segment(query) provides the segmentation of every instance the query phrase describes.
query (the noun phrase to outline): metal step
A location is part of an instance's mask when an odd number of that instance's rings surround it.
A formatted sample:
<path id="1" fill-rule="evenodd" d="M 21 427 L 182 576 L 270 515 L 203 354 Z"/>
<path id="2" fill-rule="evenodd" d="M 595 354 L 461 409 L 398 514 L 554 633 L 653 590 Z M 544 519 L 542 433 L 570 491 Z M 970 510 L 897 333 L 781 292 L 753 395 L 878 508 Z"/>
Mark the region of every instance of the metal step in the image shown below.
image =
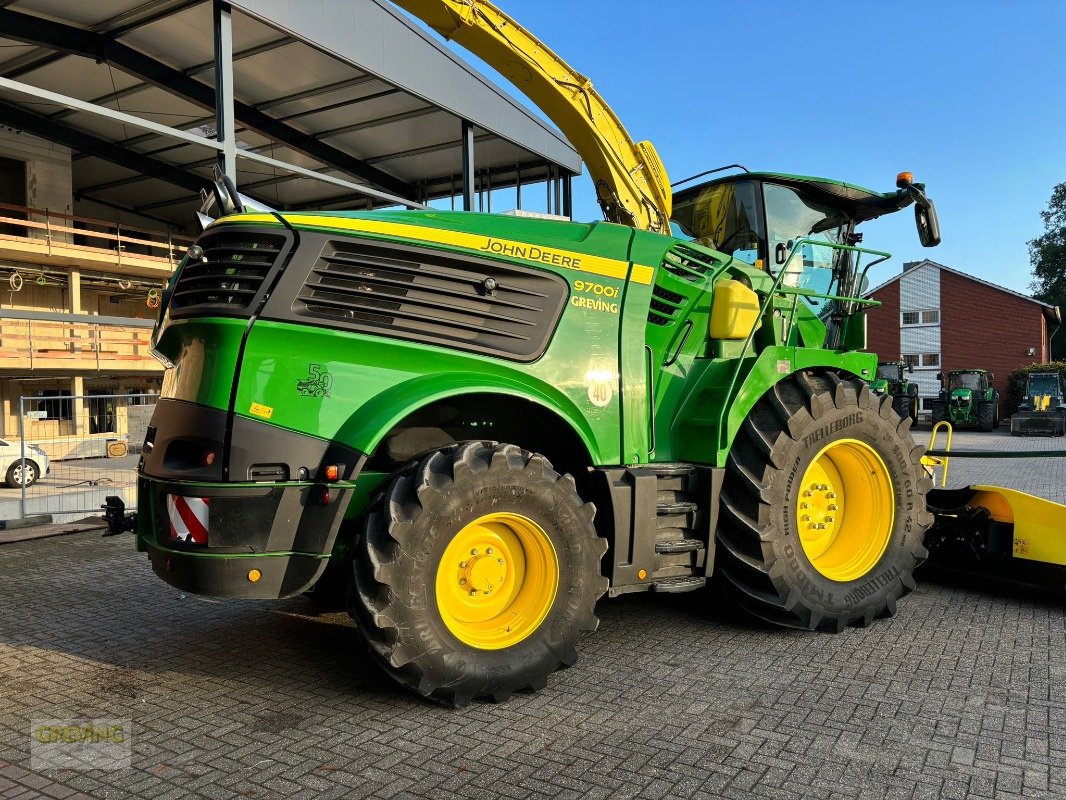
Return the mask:
<path id="1" fill-rule="evenodd" d="M 657 515 L 666 515 L 692 513 L 698 511 L 698 504 L 688 501 L 672 501 L 674 502 L 659 503 L 657 506 Z"/>
<path id="2" fill-rule="evenodd" d="M 647 472 L 662 477 L 673 477 L 686 476 L 694 473 L 695 469 L 694 465 L 680 462 L 674 463 L 666 463 L 642 465 L 630 467 L 630 471 L 638 471 Z"/>
<path id="3" fill-rule="evenodd" d="M 704 549 L 705 545 L 702 541 L 692 538 L 684 538 L 682 539 L 656 542 L 655 551 L 658 554 L 674 554 L 690 552 L 695 552 Z"/>
<path id="4" fill-rule="evenodd" d="M 673 578 L 655 582 L 652 588 L 655 592 L 674 593 L 679 593 L 691 591 L 704 587 L 707 582 L 706 577 L 698 576 L 685 577 Z"/>

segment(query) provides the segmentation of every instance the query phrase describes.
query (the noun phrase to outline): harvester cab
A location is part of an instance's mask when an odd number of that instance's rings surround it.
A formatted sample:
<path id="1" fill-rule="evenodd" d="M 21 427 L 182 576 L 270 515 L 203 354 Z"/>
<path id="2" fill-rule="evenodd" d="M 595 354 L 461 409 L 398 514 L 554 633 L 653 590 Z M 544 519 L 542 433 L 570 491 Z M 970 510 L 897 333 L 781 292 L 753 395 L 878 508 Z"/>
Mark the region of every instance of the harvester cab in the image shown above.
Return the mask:
<path id="1" fill-rule="evenodd" d="M 990 384 L 995 376 L 982 369 L 960 369 L 938 374 L 938 378 L 942 383 L 942 388 L 937 399 L 932 402 L 932 421 L 934 425 L 947 420 L 954 426 L 976 426 L 985 432 L 999 427 L 999 392 Z"/>
<path id="2" fill-rule="evenodd" d="M 907 379 L 906 375 L 913 373 L 913 365 L 900 361 L 880 361 L 878 365 L 875 378 L 869 382 L 870 389 L 874 394 L 892 396 L 893 407 L 901 418 L 910 418 L 913 426 L 918 423 L 919 409 L 918 384 Z"/>
<path id="3" fill-rule="evenodd" d="M 1066 394 L 1060 372 L 1042 372 L 1029 374 L 1024 400 L 1019 406 L 1019 410 L 1011 418 L 1011 434 L 1016 435 L 1060 436 L 1066 435 Z"/>
<path id="4" fill-rule="evenodd" d="M 678 238 L 689 239 L 780 277 L 782 285 L 807 293 L 806 301 L 827 326 L 827 346 L 838 350 L 865 346 L 865 317 L 859 314 L 854 325 L 846 322 L 864 307 L 853 299 L 862 295 L 868 284 L 867 272 L 889 255 L 856 248 L 863 236 L 855 230 L 859 223 L 901 210 L 914 203 L 919 239 L 928 248 L 941 242 L 935 207 L 926 194 L 924 184 L 914 183 L 910 172 L 897 175 L 897 191 L 883 193 L 835 180 L 779 173 L 753 172 L 734 164 L 740 172 L 675 191 L 670 231 Z M 882 257 L 860 265 L 862 251 Z M 680 187 L 701 175 L 673 184 Z"/>

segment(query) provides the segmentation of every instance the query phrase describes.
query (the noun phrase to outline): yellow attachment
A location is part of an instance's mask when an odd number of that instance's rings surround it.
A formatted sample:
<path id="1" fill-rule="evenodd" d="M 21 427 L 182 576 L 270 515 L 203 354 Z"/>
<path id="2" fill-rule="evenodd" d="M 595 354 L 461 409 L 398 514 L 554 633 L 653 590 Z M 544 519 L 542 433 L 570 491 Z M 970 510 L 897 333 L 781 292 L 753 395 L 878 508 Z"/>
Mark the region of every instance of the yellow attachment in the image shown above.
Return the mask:
<path id="1" fill-rule="evenodd" d="M 867 443 L 852 439 L 840 439 L 824 447 L 808 466 L 801 481 L 796 513 L 800 542 L 809 561 L 820 574 L 833 581 L 846 582 L 860 579 L 874 568 L 887 548 L 894 524 L 895 498 L 891 476 L 882 458 Z"/>
<path id="2" fill-rule="evenodd" d="M 935 468 L 942 466 L 941 487 L 945 487 L 947 478 L 950 456 L 940 457 L 925 455 L 920 460 L 930 477 L 934 478 L 935 486 Z M 935 450 L 935 444 L 939 431 L 946 428 L 947 432 L 947 442 L 945 450 L 949 453 L 952 445 L 953 428 L 950 422 L 942 421 L 933 426 L 931 433 L 928 450 Z"/>
<path id="3" fill-rule="evenodd" d="M 714 297 L 710 322 L 710 336 L 715 339 L 746 339 L 758 322 L 760 307 L 758 295 L 751 289 L 739 281 L 724 278 L 714 284 Z"/>
<path id="4" fill-rule="evenodd" d="M 1035 395 L 1033 398 L 1033 407 L 1035 411 L 1042 412 L 1049 411 L 1051 400 L 1051 395 Z"/>
<path id="5" fill-rule="evenodd" d="M 438 566 L 435 584 L 437 607 L 443 621 L 451 633 L 464 644 L 483 650 L 498 650 L 513 646 L 530 636 L 545 619 L 556 597 L 559 581 L 559 561 L 551 540 L 538 524 L 524 516 L 507 512 L 498 512 L 483 516 L 463 527 L 448 544 Z"/>
<path id="6" fill-rule="evenodd" d="M 498 70 L 552 120 L 575 147 L 587 167 L 608 221 L 668 234 L 673 195 L 666 172 L 651 142 L 635 143 L 615 114 L 585 76 L 577 72 L 517 22 L 487 0 L 393 0 L 399 5 L 448 39 L 453 40 Z"/>
<path id="7" fill-rule="evenodd" d="M 1057 565 L 1066 565 L 1066 506 L 1011 489 L 988 486 L 974 486 L 975 493 L 969 504 L 987 508 L 994 521 L 1013 524 L 1013 557 Z"/>

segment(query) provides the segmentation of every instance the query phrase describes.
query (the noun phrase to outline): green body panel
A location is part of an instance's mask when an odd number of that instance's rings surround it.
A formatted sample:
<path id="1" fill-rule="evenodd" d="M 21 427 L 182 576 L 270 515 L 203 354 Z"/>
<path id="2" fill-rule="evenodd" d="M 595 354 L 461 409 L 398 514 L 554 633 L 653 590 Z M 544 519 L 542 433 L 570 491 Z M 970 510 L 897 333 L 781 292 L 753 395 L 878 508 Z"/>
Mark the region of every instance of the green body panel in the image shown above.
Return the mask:
<path id="1" fill-rule="evenodd" d="M 618 463 L 618 415 L 610 408 L 597 408 L 589 401 L 586 375 L 591 371 L 616 374 L 617 316 L 597 313 L 583 328 L 588 346 L 578 358 L 562 342 L 579 334 L 571 329 L 580 322 L 576 315 L 565 315 L 553 344 L 543 358 L 533 364 L 523 365 L 442 348 L 322 328 L 267 321 L 256 322 L 248 338 L 237 392 L 236 413 L 255 419 L 249 412 L 254 402 L 273 409 L 272 424 L 337 441 L 367 453 L 372 452 L 385 434 L 398 422 L 417 409 L 442 398 L 481 392 L 523 397 L 553 410 L 576 431 L 597 463 Z M 334 379 L 330 397 L 300 396 L 295 385 L 307 377 L 309 363 L 320 364 Z M 618 394 L 618 381 L 613 382 L 613 394 Z"/>
<path id="2" fill-rule="evenodd" d="M 240 372 L 237 362 L 241 339 L 248 324 L 246 320 L 217 317 L 205 317 L 187 320 L 168 326 L 161 331 L 155 342 L 155 349 L 175 365 L 164 374 L 163 396 L 170 397 L 219 409 L 228 409 L 234 376 Z"/>

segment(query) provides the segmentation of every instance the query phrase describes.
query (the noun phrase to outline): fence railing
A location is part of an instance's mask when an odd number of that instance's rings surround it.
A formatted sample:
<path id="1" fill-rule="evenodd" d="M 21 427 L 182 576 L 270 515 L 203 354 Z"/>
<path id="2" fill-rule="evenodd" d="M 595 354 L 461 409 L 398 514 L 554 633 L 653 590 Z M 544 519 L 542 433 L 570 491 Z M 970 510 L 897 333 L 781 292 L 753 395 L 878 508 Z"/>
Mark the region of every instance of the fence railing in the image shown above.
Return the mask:
<path id="1" fill-rule="evenodd" d="M 78 395 L 23 396 L 19 398 L 18 441 L 7 440 L 8 446 L 2 450 L 3 483 L 0 487 L 0 519 L 24 518 L 28 515 L 50 514 L 58 521 L 69 521 L 78 517 L 98 513 L 107 495 L 119 495 L 129 509 L 136 506 L 136 466 L 141 446 L 158 396 L 154 394 L 88 394 Z"/>
<path id="2" fill-rule="evenodd" d="M 67 253 L 79 250 L 90 252 L 110 251 L 117 265 L 121 265 L 124 257 L 129 262 L 131 256 L 142 262 L 146 259 L 168 264 L 173 268 L 180 260 L 185 249 L 193 242 L 193 238 L 172 233 L 144 228 L 44 209 L 0 203 L 0 241 L 18 241 L 37 244 L 44 243 L 46 253 L 52 254 L 54 249 Z"/>
<path id="3" fill-rule="evenodd" d="M 150 331 L 155 321 L 129 318 L 2 309 L 0 313 L 0 369 L 39 370 L 43 369 L 86 370 L 98 371 L 117 368 L 128 369 L 151 369 L 158 365 L 150 353 Z"/>

